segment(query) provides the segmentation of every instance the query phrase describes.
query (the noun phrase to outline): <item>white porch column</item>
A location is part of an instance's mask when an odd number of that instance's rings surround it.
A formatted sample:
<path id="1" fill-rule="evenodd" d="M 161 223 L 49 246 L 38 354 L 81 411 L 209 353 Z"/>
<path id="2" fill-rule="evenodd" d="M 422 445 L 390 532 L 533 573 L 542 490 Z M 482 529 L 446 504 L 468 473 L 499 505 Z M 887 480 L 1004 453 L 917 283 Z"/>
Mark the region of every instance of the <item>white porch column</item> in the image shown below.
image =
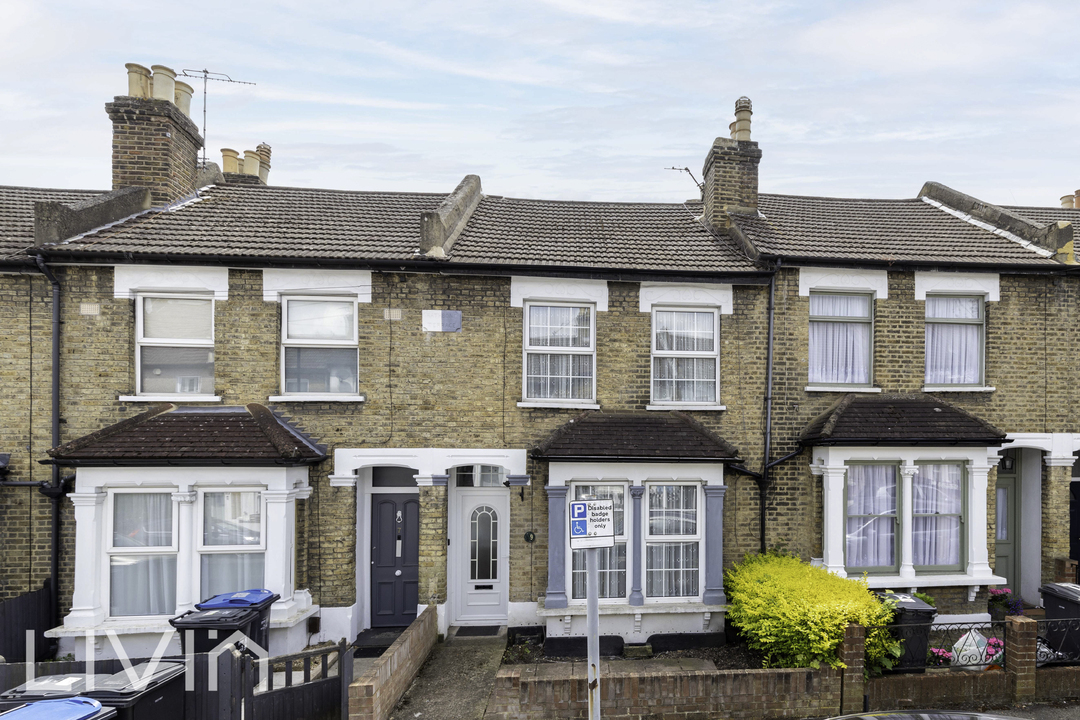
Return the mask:
<path id="1" fill-rule="evenodd" d="M 73 598 L 71 612 L 63 619 L 66 627 L 83 627 L 94 626 L 104 621 L 108 612 L 103 604 L 102 592 L 103 584 L 109 581 L 108 577 L 101 578 L 101 570 L 108 562 L 104 545 L 105 521 L 104 504 L 107 494 L 102 492 L 70 493 L 76 524 L 76 555 Z"/>
<path id="2" fill-rule="evenodd" d="M 197 534 L 201 532 L 201 528 L 196 528 L 194 521 L 194 503 L 197 496 L 197 492 L 172 492 L 172 499 L 176 508 L 178 535 L 176 607 L 176 615 L 194 609 L 195 603 L 204 599 L 197 597 L 200 584 L 201 569 L 195 566 L 195 550 L 198 540 Z"/>
<path id="3" fill-rule="evenodd" d="M 988 475 L 992 467 L 987 463 L 970 462 L 968 466 L 968 489 L 967 556 L 967 574 L 984 577 L 993 575 L 988 560 L 988 547 L 986 538 L 987 518 L 987 497 Z"/>
<path id="4" fill-rule="evenodd" d="M 905 578 L 915 579 L 915 570 L 913 562 L 913 529 L 912 524 L 914 502 L 912 493 L 913 477 L 916 472 L 916 466 L 910 462 L 904 462 L 900 468 L 902 482 L 901 486 L 899 515 L 901 532 L 900 563 L 899 576 Z"/>
<path id="5" fill-rule="evenodd" d="M 268 490 L 263 492 L 266 508 L 264 583 L 267 589 L 282 596 L 271 609 L 271 622 L 293 615 L 295 605 L 293 567 L 295 527 L 295 500 L 297 496 L 296 490 Z"/>
<path id="6" fill-rule="evenodd" d="M 847 577 L 845 566 L 845 532 L 846 524 L 844 502 L 844 486 L 846 475 L 846 466 L 811 466 L 811 471 L 823 477 L 823 563 L 828 570 L 842 577 Z"/>

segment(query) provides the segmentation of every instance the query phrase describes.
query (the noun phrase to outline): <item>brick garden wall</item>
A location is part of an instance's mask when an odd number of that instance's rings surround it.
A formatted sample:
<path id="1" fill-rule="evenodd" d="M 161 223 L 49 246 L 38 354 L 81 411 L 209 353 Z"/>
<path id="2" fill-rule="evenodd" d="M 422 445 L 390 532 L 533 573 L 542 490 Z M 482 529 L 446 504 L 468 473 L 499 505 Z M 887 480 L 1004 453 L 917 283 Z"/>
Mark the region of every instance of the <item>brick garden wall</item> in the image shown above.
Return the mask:
<path id="1" fill-rule="evenodd" d="M 349 686 L 349 720 L 386 720 L 401 697 L 412 683 L 437 641 L 438 635 L 436 609 L 429 605 L 400 637 L 392 644 L 366 673 Z"/>

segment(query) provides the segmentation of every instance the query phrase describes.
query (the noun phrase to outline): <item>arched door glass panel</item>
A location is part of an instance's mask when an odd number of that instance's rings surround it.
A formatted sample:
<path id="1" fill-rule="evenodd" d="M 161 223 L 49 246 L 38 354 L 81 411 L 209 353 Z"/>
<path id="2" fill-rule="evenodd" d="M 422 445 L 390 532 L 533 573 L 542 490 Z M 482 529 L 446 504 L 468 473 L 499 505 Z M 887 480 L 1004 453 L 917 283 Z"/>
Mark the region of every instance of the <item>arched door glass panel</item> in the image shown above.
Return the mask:
<path id="1" fill-rule="evenodd" d="M 472 513 L 470 523 L 470 566 L 471 580 L 496 580 L 498 572 L 498 554 L 497 550 L 498 526 L 497 512 L 490 506 L 483 505 L 476 508 Z"/>

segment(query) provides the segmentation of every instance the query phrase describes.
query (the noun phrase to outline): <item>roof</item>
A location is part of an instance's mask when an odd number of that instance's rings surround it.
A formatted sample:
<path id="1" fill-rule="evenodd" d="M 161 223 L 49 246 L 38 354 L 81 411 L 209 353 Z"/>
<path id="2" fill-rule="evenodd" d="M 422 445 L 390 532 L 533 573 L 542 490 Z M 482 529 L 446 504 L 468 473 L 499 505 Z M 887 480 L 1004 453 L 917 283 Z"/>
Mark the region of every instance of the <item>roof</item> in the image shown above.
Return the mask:
<path id="1" fill-rule="evenodd" d="M 1031 221 L 1044 225 L 1060 221 L 1076 223 L 1080 221 L 1080 210 L 1068 208 L 1052 207 L 1004 206 L 1002 208 Z"/>
<path id="2" fill-rule="evenodd" d="M 863 395 L 851 393 L 845 396 L 807 426 L 799 438 L 802 445 L 876 445 L 897 446 L 920 445 L 998 445 L 1005 440 L 1005 433 L 983 420 L 951 404 L 927 395 Z"/>
<path id="3" fill-rule="evenodd" d="M 699 218 L 702 213 L 701 203 L 629 203 L 535 200 L 486 195 L 478 205 L 466 227 L 453 245 L 450 255 L 452 261 L 473 263 L 518 264 L 652 270 L 688 270 L 709 272 L 754 271 L 759 270 L 726 234 L 712 233 Z"/>
<path id="4" fill-rule="evenodd" d="M 610 413 L 590 411 L 582 414 L 556 429 L 543 445 L 533 450 L 533 457 L 556 461 L 591 460 L 622 461 L 709 461 L 734 462 L 739 460 L 737 449 L 681 412 L 640 412 Z"/>
<path id="5" fill-rule="evenodd" d="M 143 465 L 164 464 L 227 464 L 239 466 L 269 464 L 309 464 L 326 459 L 326 448 L 317 444 L 300 430 L 262 405 L 252 403 L 244 407 L 180 407 L 170 404 L 157 405 L 145 412 L 50 450 L 48 454 L 58 463 L 68 465 L 109 464 Z"/>
<path id="6" fill-rule="evenodd" d="M 40 201 L 49 201 L 70 204 L 78 203 L 108 192 L 92 190 L 73 190 L 0 186 L 0 262 L 17 260 L 25 257 L 24 251 L 34 245 L 34 203 Z"/>
<path id="7" fill-rule="evenodd" d="M 182 203 L 170 210 L 151 210 L 125 222 L 86 235 L 52 248 L 71 252 L 153 254 L 266 258 L 363 259 L 413 259 L 419 246 L 420 212 L 434 209 L 447 194 L 383 192 L 360 192 L 253 185 L 216 185 L 200 189 L 198 201 Z"/>
<path id="8" fill-rule="evenodd" d="M 1012 240 L 974 225 L 920 199 L 849 199 L 760 194 L 758 216 L 734 216 L 735 224 L 764 255 L 839 261 L 854 261 L 1061 266 L 1052 259 L 1043 257 Z"/>

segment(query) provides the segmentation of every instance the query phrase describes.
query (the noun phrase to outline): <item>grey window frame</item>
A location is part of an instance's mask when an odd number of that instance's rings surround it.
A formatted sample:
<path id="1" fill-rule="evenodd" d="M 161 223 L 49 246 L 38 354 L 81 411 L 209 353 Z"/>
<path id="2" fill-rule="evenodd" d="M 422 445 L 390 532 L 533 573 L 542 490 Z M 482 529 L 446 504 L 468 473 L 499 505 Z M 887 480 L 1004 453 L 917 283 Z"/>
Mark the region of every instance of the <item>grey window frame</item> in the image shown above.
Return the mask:
<path id="1" fill-rule="evenodd" d="M 875 315 L 875 293 L 862 291 L 845 291 L 811 290 L 808 299 L 810 305 L 809 297 L 818 296 L 862 296 L 868 298 L 868 317 L 860 318 L 841 316 L 818 316 L 808 313 L 808 327 L 816 322 L 826 322 L 861 323 L 869 325 L 869 339 L 867 351 L 867 359 L 868 377 L 866 383 L 832 383 L 815 381 L 810 378 L 809 337 L 809 331 L 807 336 L 808 360 L 808 385 L 815 387 L 861 388 L 873 388 L 874 378 Z"/>
<path id="2" fill-rule="evenodd" d="M 924 324 L 941 324 L 978 325 L 980 330 L 978 379 L 972 383 L 931 383 L 926 377 L 925 366 L 926 349 L 924 345 L 924 385 L 943 388 L 955 387 L 960 388 L 981 387 L 986 385 L 986 346 L 987 342 L 986 321 L 986 297 L 982 295 L 977 295 L 958 293 L 927 293 L 926 299 L 941 297 L 959 299 L 970 298 L 978 301 L 979 315 L 978 319 L 952 319 L 932 318 L 926 317 L 926 305 L 924 301 Z"/>

